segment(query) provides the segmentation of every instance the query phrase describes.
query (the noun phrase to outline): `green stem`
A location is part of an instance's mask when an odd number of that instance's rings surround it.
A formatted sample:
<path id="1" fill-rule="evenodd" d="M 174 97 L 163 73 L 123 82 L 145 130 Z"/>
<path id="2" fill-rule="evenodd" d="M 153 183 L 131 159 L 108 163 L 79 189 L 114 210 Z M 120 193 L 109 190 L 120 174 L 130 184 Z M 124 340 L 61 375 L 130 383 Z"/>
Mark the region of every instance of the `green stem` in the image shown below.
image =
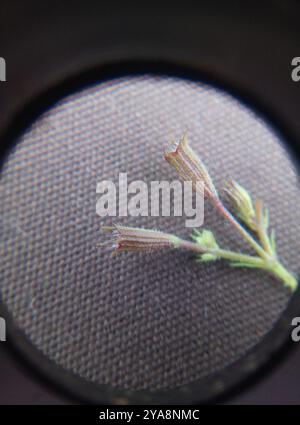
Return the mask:
<path id="1" fill-rule="evenodd" d="M 295 276 L 288 271 L 280 262 L 276 261 L 275 261 L 272 267 L 269 268 L 269 271 L 279 278 L 284 282 L 285 286 L 289 287 L 293 293 L 297 288 L 298 284 L 298 282 Z"/>
<path id="2" fill-rule="evenodd" d="M 284 282 L 285 285 L 290 288 L 292 292 L 296 290 L 298 284 L 295 276 L 290 273 L 282 264 L 275 259 L 265 259 L 260 257 L 243 254 L 236 252 L 228 250 L 218 249 L 214 249 L 206 248 L 202 247 L 196 243 L 184 240 L 178 238 L 177 240 L 176 247 L 188 250 L 199 254 L 208 253 L 215 255 L 220 258 L 226 259 L 235 262 L 245 264 L 268 271 Z"/>
<path id="3" fill-rule="evenodd" d="M 247 263 L 260 268 L 265 268 L 266 261 L 259 257 L 253 256 L 232 251 L 228 250 L 220 249 L 215 249 L 205 248 L 196 243 L 184 240 L 179 240 L 181 241 L 177 243 L 177 247 L 189 250 L 199 254 L 208 253 L 218 256 L 217 257 L 229 260 L 236 262 Z"/>
<path id="4" fill-rule="evenodd" d="M 213 198 L 212 200 L 214 204 L 217 209 L 224 217 L 226 219 L 235 227 L 242 236 L 250 245 L 256 252 L 260 257 L 269 260 L 270 258 L 269 254 L 260 246 L 250 234 L 235 218 L 227 209 L 220 200 L 219 198 Z"/>
<path id="5" fill-rule="evenodd" d="M 257 219 L 257 223 L 258 227 L 257 230 L 258 236 L 266 252 L 270 254 L 273 257 L 275 257 L 271 243 L 267 233 L 267 229 L 265 227 L 263 217 L 263 207 L 261 202 L 257 201 L 255 205 Z"/>

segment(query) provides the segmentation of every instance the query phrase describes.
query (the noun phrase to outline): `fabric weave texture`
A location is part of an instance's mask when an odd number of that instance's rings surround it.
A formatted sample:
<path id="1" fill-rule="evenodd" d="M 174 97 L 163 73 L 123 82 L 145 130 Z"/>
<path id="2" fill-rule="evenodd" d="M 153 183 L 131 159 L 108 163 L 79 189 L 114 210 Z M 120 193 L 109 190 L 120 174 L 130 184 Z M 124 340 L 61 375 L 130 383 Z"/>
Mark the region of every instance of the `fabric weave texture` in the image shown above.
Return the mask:
<path id="1" fill-rule="evenodd" d="M 208 264 L 197 263 L 192 254 L 176 251 L 147 254 L 124 254 L 112 256 L 109 247 L 97 248 L 96 244 L 106 239 L 99 228 L 112 222 L 158 229 L 189 238 L 192 229 L 185 228 L 185 217 L 142 217 L 100 218 L 96 213 L 96 183 L 105 180 L 118 181 L 119 172 L 127 172 L 129 181 L 175 180 L 178 176 L 163 159 L 163 151 L 171 137 L 178 140 L 187 130 L 191 145 L 207 165 L 219 190 L 230 177 L 235 179 L 270 208 L 271 224 L 276 230 L 278 251 L 283 261 L 292 271 L 297 272 L 300 248 L 298 232 L 300 220 L 300 201 L 296 170 L 276 133 L 250 109 L 228 94 L 206 84 L 170 77 L 145 75 L 125 77 L 94 85 L 62 100 L 38 119 L 20 139 L 8 156 L 1 171 L 0 200 L 0 242 L 1 296 L 20 328 L 37 348 L 56 363 L 87 380 L 120 388 L 157 390 L 178 387 L 223 369 L 244 355 L 270 331 L 289 301 L 290 293 L 279 281 L 263 271 L 231 268 L 226 262 L 220 261 Z M 213 230 L 221 246 L 251 253 L 237 234 L 206 201 L 204 227 Z"/>

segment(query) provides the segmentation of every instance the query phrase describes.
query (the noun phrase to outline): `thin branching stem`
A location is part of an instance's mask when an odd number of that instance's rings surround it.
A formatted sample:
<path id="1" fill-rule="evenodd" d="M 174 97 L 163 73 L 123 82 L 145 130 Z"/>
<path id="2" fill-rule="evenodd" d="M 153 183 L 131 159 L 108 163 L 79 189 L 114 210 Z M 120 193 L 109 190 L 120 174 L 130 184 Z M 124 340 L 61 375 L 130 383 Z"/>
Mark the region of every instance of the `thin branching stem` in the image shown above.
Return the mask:
<path id="1" fill-rule="evenodd" d="M 185 249 L 197 253 L 209 253 L 221 258 L 237 262 L 241 262 L 251 264 L 257 267 L 261 267 L 265 268 L 265 261 L 259 257 L 240 253 L 229 250 L 204 248 L 198 244 L 193 242 L 181 239 L 177 246 L 180 248 Z"/>
<path id="2" fill-rule="evenodd" d="M 287 270 L 280 262 L 273 258 L 267 260 L 260 257 L 254 256 L 249 255 L 236 252 L 229 250 L 204 248 L 193 242 L 180 239 L 179 238 L 176 247 L 188 250 L 195 253 L 201 254 L 205 253 L 209 253 L 215 255 L 219 258 L 227 259 L 235 263 L 241 263 L 241 264 L 266 270 L 270 272 L 275 276 L 283 281 L 287 287 L 289 287 L 292 292 L 297 288 L 298 283 L 296 277 Z"/>
<path id="3" fill-rule="evenodd" d="M 262 248 L 252 236 L 239 222 L 224 205 L 219 198 L 212 198 L 212 202 L 213 202 L 216 208 L 224 217 L 224 218 L 232 224 L 245 240 L 256 252 L 260 257 L 266 259 L 266 260 L 270 259 L 270 257 L 268 253 Z"/>
<path id="4" fill-rule="evenodd" d="M 270 256 L 274 257 L 273 249 L 267 233 L 266 230 L 264 223 L 263 214 L 263 206 L 261 201 L 256 201 L 255 206 L 257 219 L 258 229 L 257 227 L 258 236 L 265 250 Z"/>

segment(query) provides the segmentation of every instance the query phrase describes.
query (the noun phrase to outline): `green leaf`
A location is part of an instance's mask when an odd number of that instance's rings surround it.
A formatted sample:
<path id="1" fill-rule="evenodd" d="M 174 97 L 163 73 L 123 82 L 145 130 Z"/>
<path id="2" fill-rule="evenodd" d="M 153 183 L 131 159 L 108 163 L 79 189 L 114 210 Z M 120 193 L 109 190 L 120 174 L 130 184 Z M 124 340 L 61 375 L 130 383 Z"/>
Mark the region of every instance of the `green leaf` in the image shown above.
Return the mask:
<path id="1" fill-rule="evenodd" d="M 201 236 L 201 232 L 199 230 L 195 229 L 193 229 L 194 234 L 191 235 L 191 236 L 195 241 L 196 239 L 197 236 Z"/>
<path id="2" fill-rule="evenodd" d="M 258 268 L 257 265 L 251 264 L 252 263 L 240 262 L 232 262 L 231 261 L 230 266 L 235 267 L 239 267 L 254 268 Z"/>
<path id="3" fill-rule="evenodd" d="M 201 262 L 205 262 L 214 261 L 218 259 L 219 258 L 215 255 L 210 253 L 204 253 L 203 255 L 202 253 L 200 260 Z"/>
<path id="4" fill-rule="evenodd" d="M 264 228 L 267 230 L 269 226 L 269 209 L 267 208 L 265 208 L 264 213 L 263 220 Z"/>
<path id="5" fill-rule="evenodd" d="M 219 247 L 217 243 L 213 233 L 212 232 L 208 230 L 204 230 L 201 232 L 197 230 L 194 230 L 194 235 L 192 235 L 192 237 L 199 246 L 203 248 L 214 249 L 219 249 Z"/>
<path id="6" fill-rule="evenodd" d="M 271 246 L 274 254 L 276 254 L 276 244 L 275 235 L 275 231 L 276 230 L 272 229 L 270 237 Z"/>

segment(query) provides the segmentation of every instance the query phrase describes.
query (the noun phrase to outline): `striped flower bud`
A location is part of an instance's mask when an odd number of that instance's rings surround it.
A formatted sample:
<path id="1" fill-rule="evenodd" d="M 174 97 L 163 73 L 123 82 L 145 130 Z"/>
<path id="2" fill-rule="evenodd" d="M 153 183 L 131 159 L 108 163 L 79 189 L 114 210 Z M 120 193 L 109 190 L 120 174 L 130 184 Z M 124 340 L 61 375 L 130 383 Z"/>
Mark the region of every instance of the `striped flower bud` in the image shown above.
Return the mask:
<path id="1" fill-rule="evenodd" d="M 109 233 L 113 236 L 114 240 L 113 246 L 117 252 L 130 251 L 150 252 L 151 251 L 169 248 L 175 248 L 179 246 L 180 240 L 179 238 L 171 234 L 164 233 L 160 231 L 129 227 L 119 225 L 115 225 L 111 227 L 104 227 L 102 228 L 104 232 Z"/>
<path id="2" fill-rule="evenodd" d="M 183 181 L 191 181 L 193 185 L 193 189 L 197 190 L 196 182 L 200 181 L 204 183 L 204 193 L 210 197 L 218 198 L 218 193 L 209 175 L 207 168 L 201 160 L 189 145 L 187 135 L 185 135 L 181 141 L 172 144 L 165 152 L 165 158 L 176 170 Z"/>

